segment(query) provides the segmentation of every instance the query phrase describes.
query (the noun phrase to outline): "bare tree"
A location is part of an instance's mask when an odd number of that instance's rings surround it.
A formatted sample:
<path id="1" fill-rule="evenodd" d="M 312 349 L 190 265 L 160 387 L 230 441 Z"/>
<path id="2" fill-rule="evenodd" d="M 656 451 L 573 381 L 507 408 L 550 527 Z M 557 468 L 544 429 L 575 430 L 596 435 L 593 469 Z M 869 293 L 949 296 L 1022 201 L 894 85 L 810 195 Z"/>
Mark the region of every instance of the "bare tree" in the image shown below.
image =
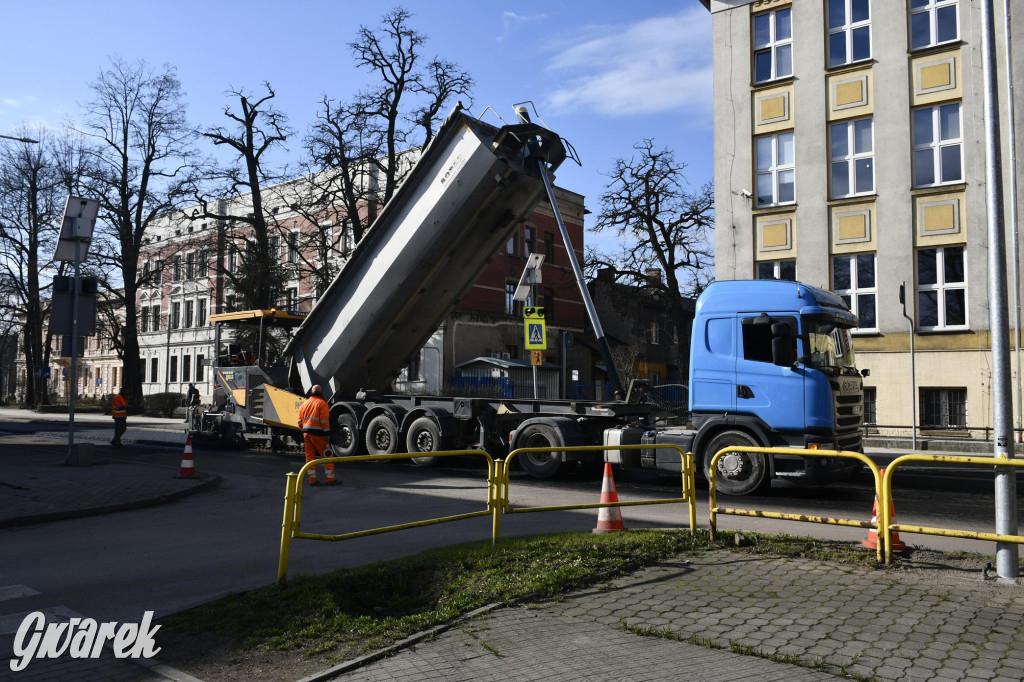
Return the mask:
<path id="1" fill-rule="evenodd" d="M 343 238 L 333 245 L 336 256 L 340 245 L 359 242 L 381 206 L 390 199 L 415 160 L 403 154 L 430 143 L 446 110 L 459 96 L 468 99 L 472 84 L 470 75 L 453 62 L 436 57 L 427 61 L 422 52 L 426 37 L 411 26 L 412 13 L 397 7 L 385 14 L 376 28 L 361 26 L 354 41 L 349 44 L 356 67 L 367 71 L 375 78 L 375 83 L 346 102 L 324 97 L 320 111 L 304 142 L 308 159 L 310 183 L 308 201 L 301 202 L 316 225 L 329 221 L 340 224 Z M 313 270 L 324 286 L 334 277 L 325 259 L 317 259 L 321 271 Z M 316 253 L 324 244 L 314 244 L 304 252 Z"/>
<path id="2" fill-rule="evenodd" d="M 271 244 L 280 231 L 269 199 L 275 195 L 272 186 L 285 180 L 284 172 L 276 169 L 269 159 L 271 152 L 286 142 L 291 132 L 285 115 L 272 105 L 276 94 L 270 83 L 264 83 L 266 94 L 256 97 L 239 88 L 227 93 L 238 104 L 225 106 L 224 115 L 232 122 L 227 126 L 218 126 L 205 129 L 199 134 L 217 146 L 224 146 L 230 153 L 230 163 L 209 165 L 194 180 L 192 192 L 199 207 L 190 219 L 214 219 L 225 226 L 224 238 L 238 249 L 238 266 L 224 272 L 243 307 L 261 309 L 273 307 L 282 295 L 286 274 L 276 254 L 272 253 Z"/>
<path id="3" fill-rule="evenodd" d="M 115 56 L 107 70 L 101 72 L 91 86 L 93 98 L 85 107 L 84 133 L 92 142 L 87 171 L 86 193 L 101 200 L 101 220 L 94 243 L 94 253 L 107 277 L 101 283 L 107 291 L 111 305 L 124 308 L 125 318 L 115 345 L 123 362 L 123 381 L 133 402 L 140 406 L 142 398 L 142 378 L 139 357 L 136 298 L 139 286 L 145 281 L 139 270 L 139 255 L 144 236 L 155 227 L 161 216 L 181 205 L 187 160 L 191 157 L 193 135 L 187 124 L 181 86 L 174 67 L 167 65 L 156 71 L 144 61 L 130 63 Z"/>
<path id="4" fill-rule="evenodd" d="M 684 297 L 697 295 L 710 282 L 714 255 L 709 238 L 713 223 L 713 190 L 710 182 L 691 192 L 687 188 L 683 172 L 686 164 L 676 163 L 673 150 L 657 148 L 650 138 L 634 145 L 637 154 L 628 160 L 617 159 L 609 176 L 610 180 L 600 198 L 601 209 L 594 227 L 595 232 L 615 232 L 622 249 L 616 254 L 603 254 L 594 250 L 588 251 L 587 268 L 591 274 L 602 268 L 613 268 L 618 279 L 660 290 L 677 325 L 678 339 L 689 338 L 689 329 L 679 324 L 686 319 Z M 687 343 L 679 345 L 679 367 L 684 376 L 688 360 Z M 652 277 L 652 270 L 659 270 L 659 277 Z"/>
<path id="5" fill-rule="evenodd" d="M 51 277 L 59 271 L 52 259 L 65 200 L 76 184 L 80 153 L 70 138 L 60 138 L 41 128 L 31 131 L 26 128 L 19 131 L 19 136 L 37 139 L 39 144 L 24 142 L 4 142 L 0 147 L 0 291 L 7 310 L 23 320 L 22 339 L 27 377 L 25 400 L 26 405 L 44 405 L 49 399 L 46 382 L 33 379 L 33 368 L 50 366 L 50 336 L 46 322 Z"/>

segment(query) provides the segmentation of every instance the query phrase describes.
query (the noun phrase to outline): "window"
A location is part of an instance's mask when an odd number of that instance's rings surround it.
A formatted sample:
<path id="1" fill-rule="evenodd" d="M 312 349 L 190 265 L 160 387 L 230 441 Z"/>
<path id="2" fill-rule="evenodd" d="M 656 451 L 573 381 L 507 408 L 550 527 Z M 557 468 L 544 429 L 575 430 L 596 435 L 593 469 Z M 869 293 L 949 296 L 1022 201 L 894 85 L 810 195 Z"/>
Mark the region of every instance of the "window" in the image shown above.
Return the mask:
<path id="1" fill-rule="evenodd" d="M 195 372 L 195 379 L 198 383 L 204 381 L 204 368 L 205 356 L 201 354 L 196 355 Z"/>
<path id="2" fill-rule="evenodd" d="M 843 298 L 850 310 L 859 317 L 859 330 L 872 330 L 877 328 L 877 314 L 876 307 L 877 295 L 875 265 L 875 254 L 844 255 L 833 257 L 833 269 L 832 290 Z"/>
<path id="3" fill-rule="evenodd" d="M 196 325 L 200 327 L 207 325 L 207 299 L 198 299 L 198 308 Z"/>
<path id="4" fill-rule="evenodd" d="M 517 241 L 518 235 L 514 234 L 507 240 L 505 251 L 507 255 L 517 255 Z"/>
<path id="5" fill-rule="evenodd" d="M 140 313 L 140 322 L 139 320 L 140 331 L 144 333 L 148 331 L 149 325 L 149 310 L 150 310 L 148 306 L 142 306 Z"/>
<path id="6" fill-rule="evenodd" d="M 919 249 L 917 253 L 917 308 L 918 328 L 923 330 L 934 329 L 967 328 L 966 281 L 964 250 L 962 246 L 948 246 L 939 248 Z"/>
<path id="7" fill-rule="evenodd" d="M 774 279 L 790 281 L 796 281 L 796 260 L 784 260 L 782 261 L 766 261 L 757 263 L 757 279 Z"/>
<path id="8" fill-rule="evenodd" d="M 286 235 L 287 245 L 287 263 L 298 263 L 298 242 L 299 236 L 298 232 L 291 232 Z"/>
<path id="9" fill-rule="evenodd" d="M 275 234 L 268 237 L 268 257 L 271 262 L 276 263 L 280 258 L 280 236 Z"/>
<path id="10" fill-rule="evenodd" d="M 660 341 L 660 333 L 659 326 L 657 322 L 652 322 L 650 326 L 649 337 L 650 335 L 650 343 L 653 345 L 658 345 Z"/>
<path id="11" fill-rule="evenodd" d="M 758 362 L 772 363 L 772 350 L 771 319 L 765 316 L 761 318 L 745 318 L 741 320 L 743 352 L 743 359 Z"/>
<path id="12" fill-rule="evenodd" d="M 288 311 L 294 311 L 297 309 L 298 297 L 298 290 L 294 287 L 286 289 L 285 309 Z"/>
<path id="13" fill-rule="evenodd" d="M 183 327 L 187 328 L 191 328 L 193 326 L 194 312 L 194 301 L 190 300 L 185 302 L 185 311 Z"/>
<path id="14" fill-rule="evenodd" d="M 761 83 L 793 75 L 792 54 L 791 10 L 789 7 L 760 14 L 754 16 L 754 83 Z"/>
<path id="15" fill-rule="evenodd" d="M 966 409 L 966 388 L 921 388 L 921 422 L 922 428 L 967 428 Z"/>
<path id="16" fill-rule="evenodd" d="M 163 281 L 163 274 L 164 260 L 157 259 L 155 263 L 153 278 L 153 284 L 157 286 L 161 285 Z"/>
<path id="17" fill-rule="evenodd" d="M 960 102 L 956 102 L 930 107 L 923 107 L 913 111 L 913 169 L 914 187 L 923 187 L 963 181 L 962 161 L 961 114 Z"/>
<path id="18" fill-rule="evenodd" d="M 871 118 L 852 121 L 837 123 L 830 126 L 830 179 L 831 199 L 874 193 L 873 152 L 873 124 Z"/>
<path id="19" fill-rule="evenodd" d="M 226 296 L 225 304 L 226 312 L 234 312 L 237 308 L 236 297 L 233 293 Z"/>
<path id="20" fill-rule="evenodd" d="M 512 281 L 507 281 L 505 285 L 505 313 L 509 315 L 514 315 L 516 310 L 516 302 L 514 298 L 515 291 L 517 287 L 517 283 Z"/>
<path id="21" fill-rule="evenodd" d="M 150 382 L 154 383 L 158 382 L 158 358 L 152 358 L 150 362 L 151 363 Z"/>
<path id="22" fill-rule="evenodd" d="M 182 277 L 182 262 L 180 254 L 173 257 L 173 262 L 172 281 L 180 281 Z"/>
<path id="23" fill-rule="evenodd" d="M 793 202 L 795 198 L 795 175 L 794 136 L 792 131 L 759 137 L 755 139 L 757 204 L 759 207 Z"/>
<path id="24" fill-rule="evenodd" d="M 193 280 L 196 275 L 196 264 L 195 266 L 196 256 L 195 252 L 191 252 L 186 255 L 185 264 L 185 278 L 188 280 Z"/>
<path id="25" fill-rule="evenodd" d="M 169 323 L 169 329 L 179 329 L 181 314 L 181 302 L 175 302 L 171 304 L 171 309 Z"/>
<path id="26" fill-rule="evenodd" d="M 910 40 L 912 51 L 957 40 L 959 36 L 958 25 L 958 0 L 910 0 Z"/>
<path id="27" fill-rule="evenodd" d="M 233 272 L 236 270 L 238 257 L 238 249 L 237 244 L 234 242 L 228 245 L 226 259 L 226 270 L 229 272 Z"/>
<path id="28" fill-rule="evenodd" d="M 553 265 L 554 263 L 554 256 L 555 240 L 553 232 L 546 232 L 544 240 L 545 254 L 546 263 Z"/>
<path id="29" fill-rule="evenodd" d="M 872 387 L 864 387 L 863 392 L 863 420 L 865 424 L 877 425 L 877 395 L 876 388 Z"/>
<path id="30" fill-rule="evenodd" d="M 160 330 L 160 304 L 152 305 L 151 319 L 152 325 L 152 331 L 156 332 Z"/>
<path id="31" fill-rule="evenodd" d="M 552 320 L 555 316 L 554 306 L 555 298 L 553 289 L 547 289 L 544 294 L 543 299 L 543 303 L 545 310 L 545 316 L 548 321 Z"/>
<path id="32" fill-rule="evenodd" d="M 828 0 L 828 64 L 830 68 L 865 60 L 871 57 L 870 0 Z"/>
<path id="33" fill-rule="evenodd" d="M 198 252 L 198 258 L 197 267 L 198 269 L 197 276 L 201 278 L 207 278 L 209 275 L 209 255 L 207 250 L 205 249 Z"/>
<path id="34" fill-rule="evenodd" d="M 524 252 L 526 255 L 534 253 L 536 250 L 536 232 L 534 228 L 530 226 L 524 226 L 523 230 L 524 246 Z"/>
<path id="35" fill-rule="evenodd" d="M 150 264 L 148 260 L 143 264 L 142 271 L 142 275 L 141 279 L 143 282 L 147 282 L 149 278 L 150 272 Z"/>
<path id="36" fill-rule="evenodd" d="M 178 360 L 177 356 L 172 355 L 169 359 L 169 371 L 168 382 L 177 382 L 178 366 Z"/>
<path id="37" fill-rule="evenodd" d="M 191 381 L 191 355 L 184 355 L 182 359 L 182 381 L 187 382 Z"/>
<path id="38" fill-rule="evenodd" d="M 406 377 L 406 381 L 422 381 L 421 370 L 421 361 L 420 354 L 418 353 L 412 357 L 405 369 Z"/>

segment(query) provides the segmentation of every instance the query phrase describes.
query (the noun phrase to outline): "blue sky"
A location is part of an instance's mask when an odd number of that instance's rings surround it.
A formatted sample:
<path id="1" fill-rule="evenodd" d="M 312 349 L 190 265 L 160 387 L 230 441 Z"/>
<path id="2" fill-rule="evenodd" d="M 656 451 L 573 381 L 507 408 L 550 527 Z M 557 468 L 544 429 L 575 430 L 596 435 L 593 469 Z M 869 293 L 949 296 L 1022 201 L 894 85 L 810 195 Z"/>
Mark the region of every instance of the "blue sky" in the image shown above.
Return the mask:
<path id="1" fill-rule="evenodd" d="M 557 184 L 585 195 L 588 208 L 593 212 L 615 158 L 631 156 L 633 143 L 650 136 L 658 145 L 675 149 L 677 160 L 687 163 L 686 177 L 694 187 L 712 180 L 710 15 L 697 0 L 646 0 L 636 4 L 619 0 L 573 0 L 560 2 L 524 0 L 506 4 L 483 0 L 409 0 L 400 4 L 414 14 L 412 25 L 430 38 L 423 53 L 456 61 L 475 78 L 473 112 L 479 114 L 489 105 L 510 121 L 512 104 L 531 99 L 546 122 L 576 148 L 584 166 L 566 163 L 558 173 Z M 91 97 L 88 85 L 113 55 L 175 65 L 186 94 L 190 122 L 196 126 L 221 124 L 228 88 L 258 89 L 264 80 L 275 86 L 278 107 L 287 113 L 297 134 L 290 147 L 297 155 L 301 134 L 313 119 L 323 94 L 345 99 L 357 90 L 365 77 L 354 69 L 348 47 L 360 25 L 374 26 L 395 3 L 296 0 L 292 2 L 216 0 L 163 3 L 98 0 L 83 2 L 2 0 L 0 6 L 5 31 L 0 46 L 0 133 L 9 134 L 21 123 L 59 127 Z"/>

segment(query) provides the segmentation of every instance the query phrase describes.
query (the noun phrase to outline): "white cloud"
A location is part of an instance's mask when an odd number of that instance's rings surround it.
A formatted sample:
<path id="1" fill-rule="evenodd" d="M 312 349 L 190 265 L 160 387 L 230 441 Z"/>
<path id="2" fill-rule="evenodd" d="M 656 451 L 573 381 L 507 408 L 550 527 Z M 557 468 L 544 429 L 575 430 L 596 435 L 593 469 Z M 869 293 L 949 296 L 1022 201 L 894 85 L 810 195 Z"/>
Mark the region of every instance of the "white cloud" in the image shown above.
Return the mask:
<path id="1" fill-rule="evenodd" d="M 525 24 L 534 21 L 546 19 L 546 14 L 527 15 L 521 15 L 511 11 L 504 11 L 502 15 L 503 33 L 497 37 L 498 42 L 503 42 L 509 35 L 513 31 Z"/>
<path id="2" fill-rule="evenodd" d="M 556 54 L 547 65 L 547 70 L 562 82 L 548 97 L 552 107 L 562 111 L 585 110 L 609 116 L 618 116 L 669 111 L 710 111 L 712 88 L 710 17 L 701 6 L 673 16 L 647 19 L 626 25 L 589 27 L 582 36 Z"/>

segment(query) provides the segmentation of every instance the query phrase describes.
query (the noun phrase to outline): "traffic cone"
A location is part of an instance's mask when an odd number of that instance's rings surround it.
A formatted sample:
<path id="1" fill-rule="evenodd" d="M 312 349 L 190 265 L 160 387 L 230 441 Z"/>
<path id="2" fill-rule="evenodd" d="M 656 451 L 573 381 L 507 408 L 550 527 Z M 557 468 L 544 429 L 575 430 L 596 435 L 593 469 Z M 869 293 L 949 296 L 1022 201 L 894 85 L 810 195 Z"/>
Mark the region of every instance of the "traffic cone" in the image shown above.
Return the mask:
<path id="1" fill-rule="evenodd" d="M 596 534 L 602 534 L 625 531 L 622 520 L 620 507 L 600 507 L 597 525 L 592 532 Z M 618 503 L 618 499 L 610 462 L 606 463 L 605 467 L 600 504 Z"/>
<path id="2" fill-rule="evenodd" d="M 876 494 L 874 499 L 871 522 L 872 527 L 869 531 L 867 540 L 862 541 L 862 546 L 876 551 L 878 547 L 877 529 L 878 523 L 878 498 Z M 906 549 L 906 545 L 900 540 L 898 532 L 892 532 L 892 549 L 896 552 L 901 552 Z M 890 519 L 895 522 L 894 503 L 891 507 Z M 884 476 L 885 468 L 880 469 L 880 476 Z"/>
<path id="3" fill-rule="evenodd" d="M 195 474 L 193 457 L 191 440 L 191 436 L 188 434 L 184 448 L 183 458 L 177 478 L 194 478 Z"/>

